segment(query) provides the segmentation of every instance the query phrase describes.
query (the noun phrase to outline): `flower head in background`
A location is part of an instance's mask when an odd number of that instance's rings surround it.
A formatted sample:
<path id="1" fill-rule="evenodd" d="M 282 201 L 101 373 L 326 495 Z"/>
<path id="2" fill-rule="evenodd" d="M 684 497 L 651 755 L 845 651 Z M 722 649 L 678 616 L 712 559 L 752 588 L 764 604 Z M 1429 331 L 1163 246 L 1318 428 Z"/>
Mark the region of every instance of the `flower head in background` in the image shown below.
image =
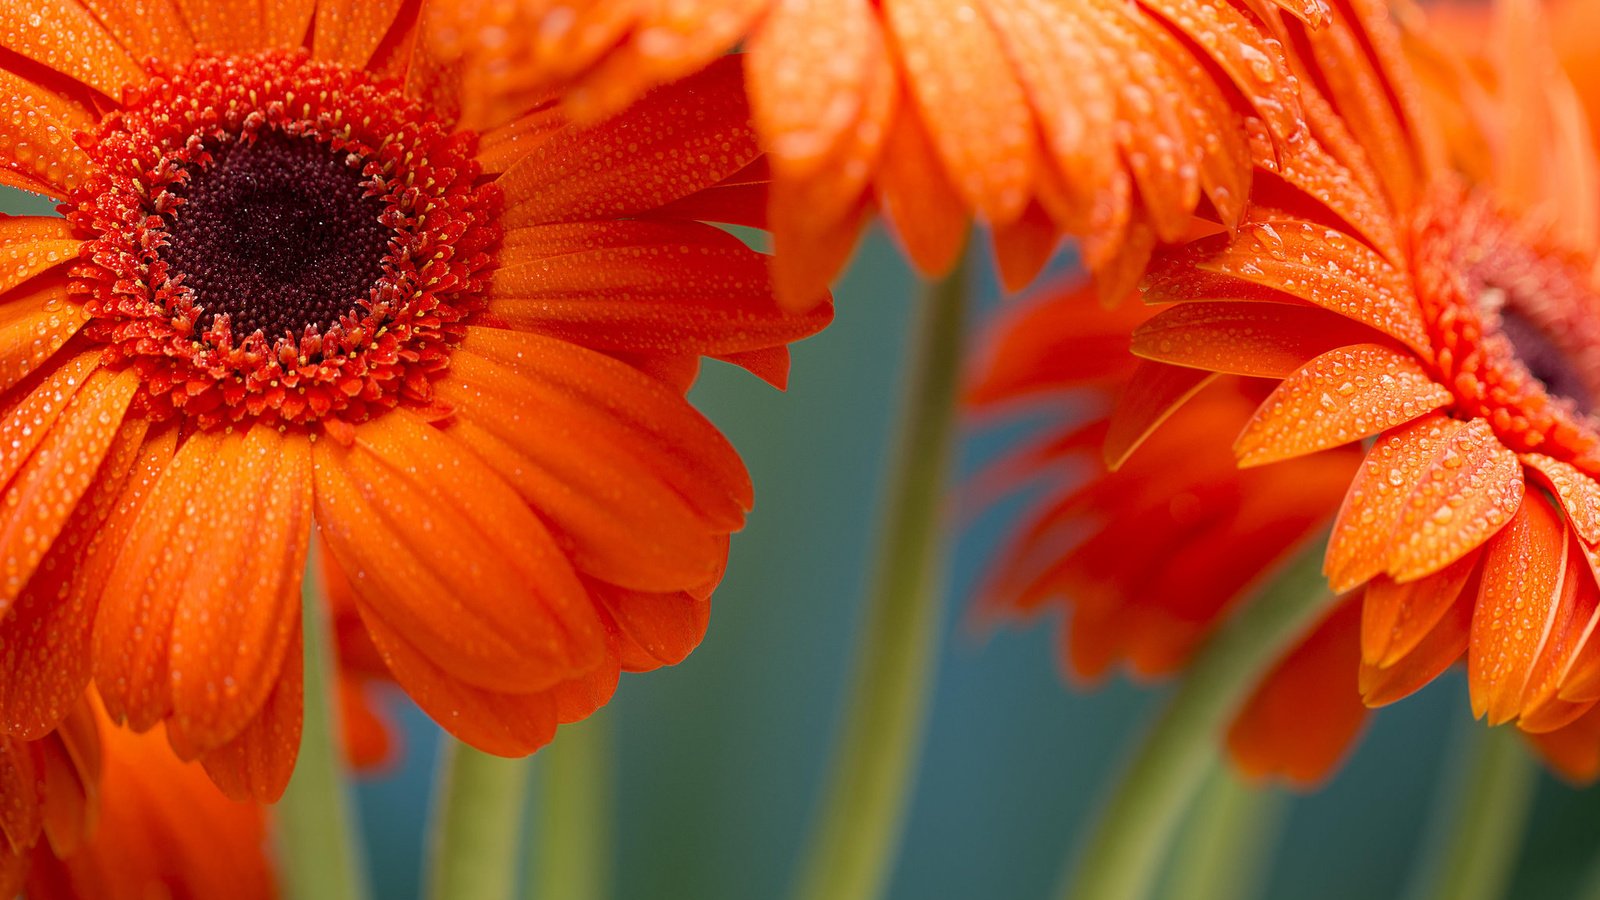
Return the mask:
<path id="1" fill-rule="evenodd" d="M 1196 519 L 1218 516 L 1227 535 L 1241 494 L 1286 516 L 1292 535 L 1332 519 L 1325 569 L 1333 593 L 1346 595 L 1268 677 L 1236 722 L 1229 742 L 1245 769 L 1314 781 L 1335 763 L 1365 718 L 1354 692 L 1372 707 L 1394 702 L 1465 658 L 1474 712 L 1494 725 L 1515 720 L 1557 769 L 1576 779 L 1600 775 L 1600 643 L 1590 639 L 1599 620 L 1600 424 L 1591 412 L 1600 387 L 1600 285 L 1596 281 L 1596 159 L 1579 106 L 1542 47 L 1534 11 L 1513 4 L 1501 28 L 1506 52 L 1475 64 L 1459 61 L 1413 32 L 1402 38 L 1382 6 L 1355 4 L 1318 31 L 1281 20 L 1312 132 L 1309 141 L 1259 155 L 1252 203 L 1236 235 L 1197 222 L 1193 240 L 1159 250 L 1143 284 L 1144 300 L 1161 308 L 1130 329 L 1139 366 L 1125 375 L 1105 445 L 1109 471 L 1041 517 L 1002 570 L 1003 597 L 1027 599 L 1029 588 L 1072 593 L 1076 630 L 1102 592 L 1113 597 L 1114 635 L 1125 635 L 1153 619 L 1146 607 L 1178 606 L 1190 631 L 1211 627 L 1227 605 L 1121 593 L 1148 589 L 1149 563 L 1106 552 L 1081 552 L 1092 568 L 1040 578 L 1019 563 L 1053 519 L 1093 520 L 1101 538 L 1116 529 L 1180 530 L 1179 500 Z M 1160 653 L 1163 618 L 1114 647 L 1143 671 L 1177 666 L 1182 655 Z M 1230 573 L 1228 553 L 1197 562 L 1198 596 Z M 1161 477 L 1167 479 L 1168 509 L 1140 507 Z M 1295 711 L 1308 702 L 1331 712 L 1309 730 Z M 1234 476 L 1213 456 L 1223 449 L 1244 469 Z M 1231 601 L 1249 581 L 1236 576 L 1224 584 Z M 1260 538 L 1235 545 L 1266 553 Z"/>
<path id="2" fill-rule="evenodd" d="M 971 409 L 986 416 L 1046 414 L 1053 425 L 1035 440 L 991 468 L 974 486 L 983 500 L 1042 479 L 1039 497 L 989 574 L 978 611 L 986 618 L 1032 618 L 1058 606 L 1065 612 L 1059 649 L 1072 681 L 1091 684 L 1121 666 L 1142 680 L 1179 673 L 1220 624 L 1289 558 L 1325 529 L 1360 465 L 1361 453 L 1349 446 L 1261 468 L 1240 469 L 1223 435 L 1236 433 L 1270 389 L 1257 380 L 1228 377 L 1201 382 L 1136 359 L 1127 352 L 1128 335 L 1152 313 L 1133 301 L 1108 309 L 1095 302 L 1090 285 L 1070 284 L 1047 289 L 995 322 L 966 401 Z M 1341 759 L 1366 717 L 1354 680 L 1360 651 L 1341 639 L 1351 635 L 1348 611 L 1320 630 L 1259 686 L 1256 696 L 1236 718 L 1229 740 L 1233 758 L 1245 772 L 1281 774 L 1302 785 L 1317 782 Z M 1169 380 L 1164 389 L 1193 395 L 1145 438 L 1138 410 L 1118 397 L 1160 390 L 1159 380 Z M 1299 713 L 1317 708 L 1316 728 Z M 1144 437 L 1133 453 L 1131 437 Z"/>
<path id="3" fill-rule="evenodd" d="M 353 587 L 355 608 L 386 668 L 425 710 L 456 736 L 490 753 L 526 755 L 609 698 L 621 670 L 682 658 L 703 634 L 705 606 L 752 496 L 739 456 L 682 396 L 704 355 L 730 360 L 781 386 L 787 374 L 787 343 L 824 327 L 829 308 L 791 316 L 776 306 L 763 257 L 711 222 L 748 219 L 748 185 L 761 177 L 738 63 L 717 63 L 596 126 L 575 126 L 550 102 L 531 103 L 503 126 L 476 134 L 455 126 L 461 82 L 428 52 L 441 5 L 283 2 L 23 3 L 0 10 L 0 182 L 61 199 L 67 218 L 0 218 L 7 267 L 0 274 L 0 560 L 1 726 L 18 739 L 42 738 L 80 698 L 92 669 L 111 718 L 143 731 L 161 724 L 180 757 L 200 760 L 231 795 L 276 798 L 294 763 L 300 720 L 300 577 L 314 522 Z"/>
<path id="4" fill-rule="evenodd" d="M 1348 448 L 1271 467 L 1240 471 L 1226 443 L 1214 438 L 1238 429 L 1266 393 L 1259 384 L 1233 377 L 1204 387 L 1115 469 L 1102 463 L 1103 448 L 1121 442 L 1129 417 L 1115 402 L 1128 384 L 1139 385 L 1156 370 L 1127 353 L 1128 334 L 1151 313 L 1133 302 L 1109 310 L 1096 303 L 1088 285 L 1068 283 L 1023 303 L 996 322 L 966 402 L 984 416 L 1049 411 L 1053 428 L 991 469 L 974 486 L 986 500 L 1042 476 L 1066 475 L 1066 490 L 1047 492 L 995 565 L 982 593 L 981 613 L 993 615 L 1033 614 L 1055 601 L 1069 601 L 1069 627 L 1063 631 L 1063 655 L 1075 680 L 1094 681 L 1121 662 L 1142 678 L 1165 676 L 1183 667 L 1212 629 L 1268 570 L 1324 527 L 1357 469 L 1359 454 Z"/>
<path id="5" fill-rule="evenodd" d="M 844 265 L 872 205 L 880 206 L 918 267 L 929 274 L 948 270 L 974 214 L 993 227 L 997 255 L 1008 284 L 1017 288 L 1038 273 L 1062 233 L 1084 238 L 1087 260 L 1113 297 L 1136 278 L 1155 240 L 1177 240 L 1197 206 L 1230 223 L 1241 216 L 1250 187 L 1248 130 L 1264 140 L 1295 143 L 1302 133 L 1301 111 L 1281 47 L 1262 24 L 1280 9 L 1316 24 L 1328 14 L 1321 0 L 1169 0 L 1058 2 L 903 0 L 703 0 L 667 3 L 474 0 L 457 6 L 462 23 L 439 30 L 441 55 L 460 60 L 476 116 L 492 121 L 503 113 L 496 104 L 557 88 L 573 115 L 588 121 L 620 110 L 647 88 L 687 76 L 741 44 L 757 131 L 769 154 L 773 181 L 769 209 L 780 292 L 791 303 L 811 301 Z"/>
<path id="6" fill-rule="evenodd" d="M 6 811 L 0 822 L 6 841 L 0 845 L 0 890 L 8 897 L 21 893 L 33 900 L 146 900 L 151 897 L 268 899 L 277 895 L 267 851 L 266 814 L 261 805 L 228 800 L 208 779 L 201 767 L 178 760 L 158 730 L 142 735 L 111 725 L 94 699 L 84 699 L 53 733 L 32 743 L 8 737 L 0 746 Z"/>

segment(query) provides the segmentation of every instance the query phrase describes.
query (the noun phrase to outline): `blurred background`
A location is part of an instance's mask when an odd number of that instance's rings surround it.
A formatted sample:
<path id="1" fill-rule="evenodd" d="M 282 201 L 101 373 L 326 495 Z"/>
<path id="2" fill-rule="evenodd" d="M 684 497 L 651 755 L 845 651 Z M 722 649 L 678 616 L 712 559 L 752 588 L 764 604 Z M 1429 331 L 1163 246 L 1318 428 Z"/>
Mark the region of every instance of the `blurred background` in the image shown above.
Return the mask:
<path id="1" fill-rule="evenodd" d="M 853 653 L 879 508 L 881 475 L 894 422 L 903 346 L 919 286 L 880 234 L 869 241 L 837 290 L 837 320 L 829 330 L 795 348 L 791 389 L 780 394 L 739 370 L 710 363 L 692 397 L 740 450 L 756 482 L 757 506 L 746 530 L 735 536 L 727 577 L 717 594 L 710 630 L 700 649 L 678 667 L 624 678 L 613 703 L 601 712 L 613 741 L 614 897 L 748 900 L 784 896 L 806 835 L 830 752 Z M 983 568 L 1028 497 L 986 510 L 962 509 L 954 492 L 948 512 L 946 623 L 924 755 L 892 898 L 1046 898 L 1141 730 L 1170 689 L 1114 680 L 1093 693 L 1077 693 L 1060 679 L 1053 646 L 1061 623 L 1054 618 L 984 633 L 965 618 Z M 1333 780 L 1313 794 L 1282 793 L 1282 814 L 1260 849 L 1269 862 L 1260 896 L 1303 900 L 1407 897 L 1409 875 L 1427 852 L 1426 822 L 1450 784 L 1450 745 L 1469 723 L 1464 681 L 1458 672 L 1376 716 L 1358 751 Z M 417 897 L 438 731 L 396 691 L 388 705 L 404 732 L 396 760 L 357 788 L 375 895 L 386 900 Z M 1600 835 L 1600 796 L 1544 777 L 1511 896 L 1565 896 L 1585 878 Z M 1029 431 L 1027 423 L 967 430 L 959 470 L 969 474 Z M 991 273 L 980 266 L 972 334 L 1000 301 Z M 0 194 L 0 212 L 40 214 L 49 205 L 9 190 Z"/>

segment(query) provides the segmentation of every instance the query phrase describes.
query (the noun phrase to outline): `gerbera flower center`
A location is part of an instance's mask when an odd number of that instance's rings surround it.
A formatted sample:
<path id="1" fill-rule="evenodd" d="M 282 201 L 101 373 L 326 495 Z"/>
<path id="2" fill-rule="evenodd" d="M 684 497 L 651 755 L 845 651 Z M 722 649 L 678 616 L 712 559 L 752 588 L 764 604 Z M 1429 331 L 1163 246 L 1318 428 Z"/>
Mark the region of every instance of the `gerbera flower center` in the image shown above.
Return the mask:
<path id="1" fill-rule="evenodd" d="M 1585 411 L 1593 410 L 1592 391 L 1583 372 L 1579 371 L 1567 353 L 1530 317 L 1514 308 L 1502 307 L 1498 313 L 1496 323 L 1500 332 L 1511 346 L 1514 356 L 1541 385 L 1554 397 L 1567 400 L 1577 409 Z"/>
<path id="2" fill-rule="evenodd" d="M 1414 244 L 1418 293 L 1435 347 L 1433 363 L 1442 382 L 1452 389 L 1460 415 L 1488 420 L 1502 441 L 1516 451 L 1542 453 L 1600 475 L 1600 423 L 1592 406 L 1600 394 L 1600 295 L 1590 277 L 1591 266 L 1571 253 L 1543 248 L 1527 231 L 1504 218 L 1485 201 L 1457 199 L 1433 204 L 1419 219 Z"/>
<path id="3" fill-rule="evenodd" d="M 365 73 L 283 52 L 247 57 L 203 56 L 176 72 L 161 73 L 81 140 L 98 169 L 68 200 L 68 218 L 90 242 L 72 283 L 91 319 L 82 334 L 105 347 L 106 364 L 133 366 L 143 379 L 135 404 L 153 420 L 178 417 L 199 428 L 263 419 L 291 427 L 359 422 L 398 404 L 432 407 L 431 379 L 443 369 L 467 322 L 481 310 L 499 236 L 497 187 L 479 181 L 472 134 L 451 133 L 431 114 L 396 88 L 374 83 Z"/>
<path id="4" fill-rule="evenodd" d="M 270 131 L 252 140 L 241 139 L 209 151 L 210 165 L 191 164 L 184 170 L 188 180 L 171 191 L 182 202 L 167 219 L 168 242 L 159 255 L 193 294 L 195 306 L 203 313 L 196 326 L 205 331 L 220 314 L 230 318 L 234 335 L 298 336 L 307 331 L 326 332 L 368 295 L 382 275 L 390 229 L 378 222 L 384 208 L 379 198 L 367 194 L 360 170 L 317 140 Z"/>

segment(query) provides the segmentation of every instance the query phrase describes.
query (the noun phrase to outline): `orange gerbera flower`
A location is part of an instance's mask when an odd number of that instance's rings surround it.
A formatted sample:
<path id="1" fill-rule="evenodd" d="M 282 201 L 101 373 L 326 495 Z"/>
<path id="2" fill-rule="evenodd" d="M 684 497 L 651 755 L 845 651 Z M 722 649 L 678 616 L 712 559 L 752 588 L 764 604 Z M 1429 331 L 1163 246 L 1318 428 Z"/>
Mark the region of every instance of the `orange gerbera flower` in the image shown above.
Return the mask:
<path id="1" fill-rule="evenodd" d="M 1190 373 L 1139 361 L 1127 353 L 1128 333 L 1152 314 L 1133 302 L 1108 310 L 1095 303 L 1087 286 L 1066 285 L 1011 312 L 996 324 L 966 400 L 976 410 L 993 414 L 1025 405 L 1053 410 L 1055 426 L 992 469 L 978 485 L 985 495 L 1042 478 L 1052 480 L 991 571 L 979 610 L 990 616 L 1034 616 L 1056 605 L 1066 610 L 1060 646 L 1072 679 L 1092 683 L 1121 662 L 1140 678 L 1160 678 L 1183 668 L 1203 641 L 1292 554 L 1326 527 L 1361 462 L 1357 448 L 1344 447 L 1262 468 L 1239 469 L 1230 448 L 1215 435 L 1236 432 L 1270 390 L 1258 380 Z M 1268 676 L 1237 717 L 1228 741 L 1235 762 L 1248 774 L 1283 774 L 1297 783 L 1317 782 L 1342 758 L 1367 717 L 1352 676 L 1359 659 L 1348 604 Z M 1193 395 L 1152 434 L 1142 427 L 1145 409 L 1116 399 L 1175 394 Z M 1306 708 L 1318 709 L 1315 723 L 1298 715 Z"/>
<path id="2" fill-rule="evenodd" d="M 1424 95 L 1383 8 L 1361 9 L 1313 35 L 1286 21 L 1313 137 L 1291 155 L 1261 161 L 1266 172 L 1238 235 L 1214 234 L 1159 253 L 1144 283 L 1145 300 L 1168 307 L 1133 332 L 1134 353 L 1164 365 L 1169 380 L 1225 373 L 1277 381 L 1233 445 L 1241 466 L 1254 467 L 1374 439 L 1337 512 L 1324 569 L 1338 593 L 1365 587 L 1359 630 L 1362 692 L 1372 705 L 1398 700 L 1465 655 L 1474 712 L 1495 724 L 1514 720 L 1529 733 L 1551 733 L 1576 721 L 1600 701 L 1600 642 L 1589 640 L 1600 613 L 1594 566 L 1600 562 L 1600 424 L 1590 412 L 1600 386 L 1600 297 L 1594 277 L 1596 195 L 1569 187 L 1596 184 L 1587 126 L 1544 53 L 1507 53 L 1486 78 L 1427 96 L 1500 99 L 1435 117 L 1418 100 Z M 1150 428 L 1184 398 L 1141 388 L 1130 399 Z M 1507 33 L 1520 48 L 1537 47 L 1525 24 Z M 1430 79 L 1469 71 L 1429 64 Z M 1490 180 L 1466 187 L 1459 170 Z M 1456 133 L 1439 128 L 1438 121 L 1472 125 Z M 1483 147 L 1489 156 L 1480 170 L 1469 163 Z M 1522 8 L 1513 20 L 1536 21 Z"/>
<path id="3" fill-rule="evenodd" d="M 269 899 L 277 894 L 266 854 L 265 816 L 261 805 L 229 801 L 210 783 L 201 767 L 179 761 L 157 731 L 142 736 L 112 725 L 91 699 L 84 699 L 53 733 L 33 743 L 10 738 L 0 744 L 0 769 L 5 780 L 6 813 L 0 823 L 7 842 L 0 846 L 0 889 L 8 898 L 22 892 L 32 900 L 138 900 L 154 897 Z"/>
<path id="4" fill-rule="evenodd" d="M 1061 647 L 1076 679 L 1095 680 L 1120 661 L 1145 678 L 1166 675 L 1182 667 L 1209 632 L 1276 562 L 1307 540 L 1329 519 L 1359 465 L 1359 454 L 1348 448 L 1261 469 L 1239 470 L 1229 449 L 1210 436 L 1238 428 L 1266 393 L 1257 383 L 1231 377 L 1203 387 L 1189 380 L 1197 394 L 1133 452 L 1127 445 L 1128 408 L 1112 411 L 1123 385 L 1144 386 L 1159 370 L 1127 354 L 1127 334 L 1150 313 L 1134 303 L 1103 310 L 1086 287 L 1068 285 L 1012 312 L 998 323 L 966 401 L 977 410 L 997 412 L 1022 403 L 1051 403 L 1059 426 L 991 470 L 979 486 L 986 493 L 1014 489 L 1021 481 L 1065 474 L 1071 490 L 1047 493 L 997 562 L 982 597 L 989 612 L 1034 614 L 1048 602 L 1067 601 L 1071 614 Z M 1101 463 L 1102 450 L 1113 456 L 1118 468 Z"/>
<path id="5" fill-rule="evenodd" d="M 949 268 L 973 213 L 993 226 L 1001 269 L 1013 287 L 1032 280 L 1063 232 L 1084 237 L 1087 259 L 1115 297 L 1136 276 L 1155 239 L 1176 240 L 1197 205 L 1231 223 L 1242 213 L 1251 175 L 1245 121 L 1275 140 L 1294 142 L 1301 127 L 1299 104 L 1278 43 L 1263 32 L 1263 18 L 1279 8 L 1316 23 L 1326 15 L 1323 0 L 1156 0 L 1059 3 L 995 0 L 953 4 L 932 0 L 699 0 L 641 4 L 632 0 L 478 0 L 456 6 L 460 16 L 478 19 L 439 31 L 442 54 L 464 58 L 472 115 L 493 121 L 500 101 L 558 87 L 566 107 L 587 121 L 619 110 L 648 87 L 685 77 L 742 43 L 756 125 L 770 156 L 773 181 L 770 208 L 780 292 L 795 303 L 814 299 L 849 256 L 872 200 L 882 207 L 917 266 L 932 274 Z"/>
<path id="6" fill-rule="evenodd" d="M 1600 776 L 1600 587 L 1600 426 L 1590 411 L 1600 385 L 1600 287 L 1594 280 L 1596 202 L 1593 151 L 1572 93 L 1550 65 L 1534 15 L 1515 8 L 1500 30 L 1511 48 L 1491 58 L 1464 62 L 1414 33 L 1398 34 L 1382 8 L 1338 9 L 1330 25 L 1315 34 L 1281 21 L 1313 133 L 1291 153 L 1260 154 L 1251 208 L 1235 236 L 1200 221 L 1190 242 L 1158 251 L 1143 293 L 1160 310 L 1095 311 L 1077 290 L 1016 314 L 1002 326 L 972 400 L 983 407 L 1068 388 L 1114 410 L 1104 419 L 1085 418 L 1002 467 L 1003 483 L 1072 460 L 1103 443 L 1107 467 L 1070 494 L 1044 502 L 995 571 L 989 604 L 1026 612 L 1057 596 L 1071 597 L 1070 659 L 1077 675 L 1093 677 L 1121 658 L 1147 676 L 1174 670 L 1241 596 L 1300 539 L 1333 520 L 1325 567 L 1334 592 L 1346 593 L 1263 680 L 1230 729 L 1229 746 L 1242 769 L 1311 783 L 1329 772 L 1359 731 L 1366 710 L 1407 696 L 1461 658 L 1467 661 L 1474 711 L 1496 725 L 1514 719 L 1554 768 L 1577 780 Z M 1131 331 L 1137 366 L 1114 352 Z M 1315 724 L 1299 713 L 1310 704 L 1320 711 Z M 1231 449 L 1212 436 L 1239 433 Z"/>
<path id="7" fill-rule="evenodd" d="M 1053 412 L 1054 427 L 989 470 L 976 486 L 985 497 L 1042 479 L 1049 483 L 990 572 L 979 608 L 983 617 L 1034 617 L 1056 606 L 1066 611 L 1060 648 L 1071 679 L 1092 684 L 1120 663 L 1142 680 L 1164 677 L 1184 668 L 1197 648 L 1292 555 L 1327 528 L 1363 461 L 1359 447 L 1348 445 L 1266 466 L 1240 469 L 1221 434 L 1236 434 L 1272 389 L 1265 381 L 1142 362 L 1126 353 L 1128 334 L 1151 316 L 1151 309 L 1130 303 L 1108 310 L 1097 305 L 1088 286 L 1067 284 L 1008 313 L 994 328 L 967 399 L 973 410 L 990 415 L 1027 409 Z M 1348 753 L 1368 718 L 1365 700 L 1378 706 L 1409 694 L 1462 654 L 1456 643 L 1470 627 L 1476 586 L 1457 599 L 1400 665 L 1362 666 L 1363 593 L 1328 599 L 1328 611 L 1261 679 L 1228 730 L 1227 745 L 1235 765 L 1248 776 L 1278 776 L 1305 787 L 1322 781 Z M 1582 780 L 1600 771 L 1600 715 L 1590 713 L 1569 726 L 1529 738 L 1558 771 Z M 1146 426 L 1152 408 L 1139 400 L 1190 395 L 1177 407 L 1157 401 L 1171 415 L 1153 432 Z"/>
<path id="8" fill-rule="evenodd" d="M 101 728 L 103 745 L 96 820 L 81 845 L 65 855 L 41 845 L 34 852 L 23 892 L 36 900 L 140 900 L 154 895 L 178 898 L 231 898 L 268 900 L 276 895 L 275 880 L 266 852 L 268 837 L 263 806 L 229 800 L 212 784 L 200 766 L 180 762 L 157 730 L 141 736 L 103 721 Z"/>
<path id="9" fill-rule="evenodd" d="M 45 735 L 82 693 L 92 667 L 110 716 L 143 731 L 162 723 L 180 757 L 200 760 L 230 794 L 276 798 L 292 767 L 300 720 L 299 581 L 313 521 L 353 584 L 358 614 L 389 671 L 444 728 L 489 753 L 526 755 L 607 700 L 637 646 L 686 654 L 752 497 L 735 451 L 683 398 L 702 355 L 731 360 L 780 385 L 787 373 L 786 343 L 824 327 L 828 308 L 795 317 L 777 309 L 762 256 L 708 222 L 744 219 L 758 154 L 736 60 L 713 65 L 596 127 L 576 127 L 547 102 L 480 136 L 452 125 L 460 83 L 427 51 L 442 5 L 272 2 L 110 4 L 23 0 L 0 9 L 0 182 L 61 198 L 67 217 L 0 219 L 7 266 L 0 274 L 0 561 L 4 561 L 0 724 L 22 739 Z"/>

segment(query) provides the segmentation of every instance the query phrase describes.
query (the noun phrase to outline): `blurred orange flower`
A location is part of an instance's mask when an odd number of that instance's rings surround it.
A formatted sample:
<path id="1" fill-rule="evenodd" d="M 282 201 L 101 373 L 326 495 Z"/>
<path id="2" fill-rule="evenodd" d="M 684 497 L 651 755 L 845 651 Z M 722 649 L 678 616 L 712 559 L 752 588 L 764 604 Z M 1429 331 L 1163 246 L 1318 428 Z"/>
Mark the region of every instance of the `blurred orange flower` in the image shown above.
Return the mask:
<path id="1" fill-rule="evenodd" d="M 703 355 L 726 359 L 782 386 L 791 342 L 825 326 L 829 307 L 790 316 L 775 303 L 764 257 L 710 222 L 750 219 L 758 153 L 737 61 L 716 63 L 596 126 L 577 126 L 548 104 L 481 136 L 453 125 L 460 83 L 426 49 L 439 16 L 396 4 L 273 2 L 90 4 L 21 1 L 0 11 L 0 182 L 62 199 L 67 218 L 0 218 L 0 242 L 10 262 L 0 274 L 0 561 L 1 725 L 19 740 L 43 738 L 81 696 L 92 666 L 110 716 L 143 732 L 161 723 L 180 757 L 200 760 L 230 795 L 276 798 L 291 772 L 300 726 L 300 580 L 313 522 L 353 587 L 354 607 L 385 667 L 443 727 L 486 752 L 526 755 L 610 698 L 620 670 L 683 657 L 703 633 L 705 607 L 752 497 L 738 454 L 683 398 Z"/>
<path id="2" fill-rule="evenodd" d="M 1013 288 L 1032 280 L 1063 232 L 1084 238 L 1087 261 L 1114 297 L 1136 277 L 1155 239 L 1176 240 L 1198 206 L 1231 223 L 1242 213 L 1250 179 L 1248 129 L 1276 141 L 1294 143 L 1301 133 L 1301 112 L 1280 44 L 1262 26 L 1281 8 L 1314 24 L 1327 16 L 1322 0 L 1161 0 L 1076 2 L 897 0 L 697 0 L 652 4 L 627 0 L 475 0 L 454 6 L 461 22 L 439 30 L 441 56 L 460 60 L 473 116 L 491 122 L 506 116 L 499 104 L 559 89 L 564 107 L 585 121 L 616 112 L 651 86 L 682 78 L 741 45 L 756 123 L 773 175 L 769 211 L 781 295 L 798 305 L 813 299 L 843 266 L 874 200 L 891 222 L 911 258 L 927 274 L 949 269 L 973 214 L 992 225 L 1001 270 Z"/>
<path id="3" fill-rule="evenodd" d="M 243 900 L 269 900 L 276 895 L 275 882 L 266 854 L 265 810 L 257 804 L 233 802 L 222 795 L 199 766 L 178 761 L 157 730 L 142 736 L 111 725 L 92 699 L 85 699 L 54 733 L 31 743 L 7 737 L 0 745 L 0 769 L 5 780 L 6 812 L 0 823 L 7 842 L 0 846 L 0 893 L 10 897 L 22 892 L 33 900 L 142 900 L 155 896 L 186 900 L 228 897 Z"/>
<path id="4" fill-rule="evenodd" d="M 974 486 L 984 500 L 1040 480 L 1039 498 L 989 573 L 978 612 L 985 618 L 1034 617 L 1055 606 L 1064 609 L 1061 652 L 1072 680 L 1092 684 L 1121 663 L 1140 679 L 1178 673 L 1223 620 L 1290 556 L 1325 529 L 1361 462 L 1357 448 L 1343 447 L 1261 468 L 1240 469 L 1221 434 L 1235 433 L 1270 390 L 1258 380 L 1166 369 L 1127 354 L 1128 334 L 1152 314 L 1136 302 L 1108 309 L 1095 302 L 1087 284 L 1054 287 L 1006 314 L 993 328 L 966 399 L 982 415 L 1049 414 L 1052 428 L 990 469 Z M 1271 676 L 1237 717 L 1229 739 L 1233 758 L 1246 773 L 1280 773 L 1302 784 L 1320 780 L 1344 754 L 1366 718 L 1352 680 L 1360 651 L 1348 641 L 1351 613 L 1343 612 Z M 1193 395 L 1152 432 L 1144 428 L 1137 397 Z M 1315 724 L 1299 714 L 1310 706 L 1319 710 Z"/>
<path id="5" fill-rule="evenodd" d="M 1574 96 L 1550 60 L 1536 10 L 1512 2 L 1499 26 L 1506 52 L 1481 60 L 1458 60 L 1416 33 L 1402 37 L 1380 4 L 1342 5 L 1320 31 L 1282 20 L 1312 138 L 1286 152 L 1260 152 L 1252 202 L 1235 236 L 1211 223 L 1183 245 L 1160 249 L 1143 282 L 1144 300 L 1162 309 L 1131 327 L 1133 352 L 1144 360 L 1128 377 L 1110 421 L 1107 459 L 1114 468 L 1145 442 L 1122 469 L 1091 482 L 1120 492 L 1084 490 L 1069 516 L 1106 515 L 1099 531 L 1182 528 L 1175 508 L 1150 511 L 1116 497 L 1195 499 L 1199 517 L 1235 515 L 1230 490 L 1286 513 L 1286 535 L 1304 534 L 1319 518 L 1334 520 L 1324 567 L 1334 593 L 1358 592 L 1337 605 L 1264 683 L 1234 726 L 1229 743 L 1246 769 L 1314 781 L 1337 761 L 1363 718 L 1349 690 L 1352 667 L 1368 706 L 1403 698 L 1465 657 L 1474 712 L 1494 725 L 1514 720 L 1565 775 L 1586 780 L 1600 774 L 1600 644 L 1590 638 L 1600 619 L 1600 423 L 1591 412 L 1600 389 L 1600 285 L 1596 283 L 1596 158 Z M 1149 672 L 1181 665 L 1181 654 L 1160 645 L 1164 631 L 1128 636 L 1147 606 L 1175 605 L 1191 614 L 1189 632 L 1207 630 L 1247 578 L 1225 582 L 1223 603 L 1193 603 L 1231 570 L 1232 555 L 1215 553 L 1180 597 L 1117 599 L 1113 646 Z M 1081 595 L 1132 588 L 1115 577 L 1150 578 L 1149 567 L 1102 548 L 1089 556 L 1114 570 L 1042 587 L 1075 591 L 1075 624 L 1092 618 Z M 1244 471 L 1230 476 L 1205 433 L 1239 433 L 1230 451 Z M 1294 711 L 1310 701 L 1331 712 L 1310 729 Z M 1007 597 L 1019 597 L 1014 559 L 1001 570 Z M 1062 337 L 1060 354 L 1081 353 L 1077 338 Z M 1235 544 L 1270 558 L 1259 538 Z M 1218 419 L 1221 393 L 1237 408 Z"/>

